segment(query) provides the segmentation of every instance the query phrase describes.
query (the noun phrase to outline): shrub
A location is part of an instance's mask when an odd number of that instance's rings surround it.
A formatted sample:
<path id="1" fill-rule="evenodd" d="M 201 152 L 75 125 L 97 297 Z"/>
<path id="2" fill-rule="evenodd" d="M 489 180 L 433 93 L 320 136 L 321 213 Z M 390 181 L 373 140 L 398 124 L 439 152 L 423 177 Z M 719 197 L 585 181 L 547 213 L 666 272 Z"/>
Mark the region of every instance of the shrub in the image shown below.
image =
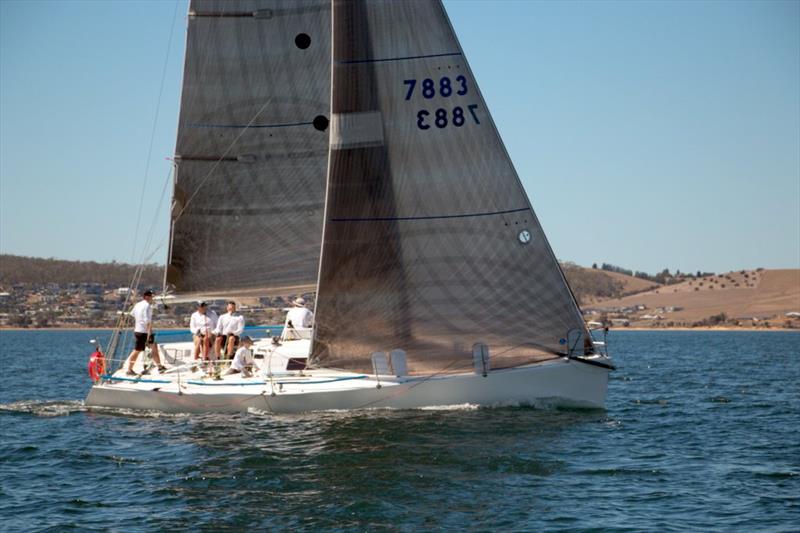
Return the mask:
<path id="1" fill-rule="evenodd" d="M 563 263 L 562 267 L 566 278 L 579 303 L 585 302 L 587 298 L 593 297 L 604 298 L 613 298 L 621 296 L 624 284 L 608 275 L 600 270 L 591 270 L 582 268 L 572 263 Z"/>

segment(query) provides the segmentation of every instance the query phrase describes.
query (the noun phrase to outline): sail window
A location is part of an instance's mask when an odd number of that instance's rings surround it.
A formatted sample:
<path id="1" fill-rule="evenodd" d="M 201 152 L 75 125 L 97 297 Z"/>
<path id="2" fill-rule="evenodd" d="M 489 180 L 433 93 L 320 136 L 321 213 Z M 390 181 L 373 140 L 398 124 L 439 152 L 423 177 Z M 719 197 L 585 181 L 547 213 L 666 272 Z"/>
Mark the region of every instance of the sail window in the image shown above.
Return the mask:
<path id="1" fill-rule="evenodd" d="M 518 233 L 518 240 L 523 244 L 528 244 L 531 240 L 531 236 L 532 238 L 530 231 L 526 229 L 523 230 Z"/>
<path id="2" fill-rule="evenodd" d="M 297 47 L 304 50 L 308 48 L 311 43 L 311 39 L 309 35 L 305 33 L 299 33 L 295 38 L 295 43 Z"/>

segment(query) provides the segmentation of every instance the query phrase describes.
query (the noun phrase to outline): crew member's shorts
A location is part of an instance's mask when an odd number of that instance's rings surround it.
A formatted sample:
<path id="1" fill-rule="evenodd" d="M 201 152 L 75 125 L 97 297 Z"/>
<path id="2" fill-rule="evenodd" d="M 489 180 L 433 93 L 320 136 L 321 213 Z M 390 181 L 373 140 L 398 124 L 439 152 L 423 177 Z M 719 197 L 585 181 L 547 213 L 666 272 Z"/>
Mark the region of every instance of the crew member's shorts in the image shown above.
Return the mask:
<path id="1" fill-rule="evenodd" d="M 155 341 L 155 336 L 152 334 L 142 333 L 134 332 L 135 340 L 135 351 L 143 351 L 146 345 L 153 345 Z"/>
<path id="2" fill-rule="evenodd" d="M 222 346 L 227 346 L 228 340 L 229 337 L 233 337 L 234 341 L 234 346 L 238 346 L 239 344 L 239 336 L 233 335 L 222 335 Z"/>

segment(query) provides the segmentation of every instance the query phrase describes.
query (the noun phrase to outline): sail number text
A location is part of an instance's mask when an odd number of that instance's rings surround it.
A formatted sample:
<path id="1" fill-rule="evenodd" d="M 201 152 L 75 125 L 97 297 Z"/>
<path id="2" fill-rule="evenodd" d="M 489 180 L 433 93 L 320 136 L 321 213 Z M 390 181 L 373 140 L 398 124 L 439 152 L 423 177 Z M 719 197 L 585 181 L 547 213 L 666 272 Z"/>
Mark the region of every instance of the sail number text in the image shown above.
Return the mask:
<path id="1" fill-rule="evenodd" d="M 416 79 L 403 80 L 406 90 L 405 100 L 410 101 L 416 95 L 428 100 L 434 99 L 437 95 L 446 98 L 453 96 L 466 96 L 469 92 L 467 77 L 460 75 L 453 80 L 445 75 L 437 81 L 430 78 L 423 79 L 420 84 Z M 479 108 L 477 104 L 469 104 L 463 107 L 458 105 L 451 110 L 440 108 L 430 111 L 426 109 L 419 110 L 416 115 L 418 128 L 424 130 L 429 129 L 433 126 L 440 129 L 452 125 L 456 127 L 461 127 L 471 118 L 475 124 L 481 124 L 475 111 Z"/>
<path id="2" fill-rule="evenodd" d="M 426 110 L 420 110 L 417 114 L 417 127 L 424 130 L 431 128 L 430 121 L 438 128 L 444 128 L 451 124 L 456 127 L 460 127 L 464 125 L 466 120 L 464 111 L 462 107 L 458 106 L 453 109 L 451 114 L 448 115 L 448 110 L 443 108 L 436 109 L 432 117 L 430 112 Z M 475 112 L 478 107 L 475 103 L 467 106 L 469 111 L 475 124 L 481 124 Z"/>
<path id="3" fill-rule="evenodd" d="M 455 84 L 452 83 L 449 77 L 445 76 L 440 79 L 438 85 L 438 92 L 441 97 L 449 97 L 455 92 L 456 95 L 463 96 L 468 93 L 467 79 L 463 75 L 459 75 L 455 80 Z M 427 78 L 422 81 L 419 93 L 426 99 L 431 99 L 435 97 L 437 92 L 437 84 L 433 79 Z M 417 83 L 416 79 L 403 80 L 408 89 L 405 100 L 411 100 L 413 96 Z"/>

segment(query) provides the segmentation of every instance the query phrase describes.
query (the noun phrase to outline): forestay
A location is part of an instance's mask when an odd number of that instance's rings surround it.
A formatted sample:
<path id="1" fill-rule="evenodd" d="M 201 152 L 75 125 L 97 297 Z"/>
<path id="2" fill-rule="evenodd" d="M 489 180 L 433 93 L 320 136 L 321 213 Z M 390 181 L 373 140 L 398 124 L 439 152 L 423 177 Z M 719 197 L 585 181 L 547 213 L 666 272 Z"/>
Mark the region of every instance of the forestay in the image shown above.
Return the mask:
<path id="1" fill-rule="evenodd" d="M 224 294 L 298 292 L 314 289 L 318 268 L 327 159 L 330 86 L 330 2 L 319 0 L 191 0 L 183 88 L 176 151 L 177 168 L 173 199 L 170 247 L 166 280 L 178 293 Z"/>
<path id="2" fill-rule="evenodd" d="M 360 2 L 337 0 L 333 2 L 333 62 L 332 113 L 326 213 L 316 311 L 316 336 L 312 355 L 317 365 L 372 372 L 370 353 L 405 349 L 410 374 L 472 371 L 472 345 L 484 342 L 492 353 L 492 370 L 539 361 L 576 347 L 582 354 L 585 330 L 580 312 L 512 165 L 441 4 L 406 0 Z"/>

